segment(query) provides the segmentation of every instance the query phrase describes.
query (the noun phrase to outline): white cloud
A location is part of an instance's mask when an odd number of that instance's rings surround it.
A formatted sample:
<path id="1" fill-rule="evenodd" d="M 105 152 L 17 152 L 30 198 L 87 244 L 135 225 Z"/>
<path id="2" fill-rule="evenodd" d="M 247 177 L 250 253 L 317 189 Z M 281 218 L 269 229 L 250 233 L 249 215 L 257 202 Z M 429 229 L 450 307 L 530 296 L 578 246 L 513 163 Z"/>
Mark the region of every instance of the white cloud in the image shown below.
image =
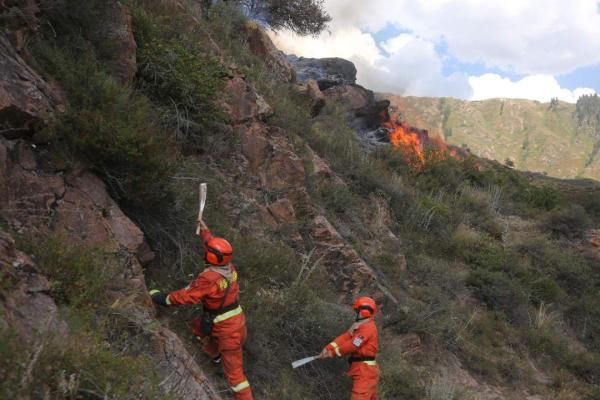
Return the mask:
<path id="1" fill-rule="evenodd" d="M 463 62 L 477 62 L 512 70 L 524 74 L 558 74 L 567 73 L 581 66 L 600 62 L 600 17 L 596 0 L 573 0 L 566 2 L 559 0 L 530 0 L 508 1 L 475 0 L 387 0 L 327 0 L 326 5 L 334 20 L 332 29 L 336 30 L 340 26 L 354 26 L 374 33 L 389 23 L 404 28 L 427 40 L 437 42 L 443 38 L 452 54 Z"/>
<path id="2" fill-rule="evenodd" d="M 344 27 L 330 34 L 323 35 L 319 38 L 299 37 L 285 32 L 271 36 L 278 47 L 288 53 L 306 57 L 342 57 L 354 62 L 358 70 L 357 79 L 358 83 L 372 90 L 419 96 L 450 96 L 468 98 L 471 92 L 466 75 L 455 74 L 445 78 L 442 74 L 442 63 L 436 51 L 433 43 L 408 34 L 402 34 L 381 44 L 389 55 L 383 55 L 371 35 L 351 27 Z"/>
<path id="3" fill-rule="evenodd" d="M 479 100 L 491 98 L 520 98 L 536 100 L 543 102 L 547 102 L 554 97 L 573 104 L 582 94 L 592 94 L 595 90 L 588 88 L 579 88 L 572 91 L 568 89 L 562 88 L 555 78 L 549 75 L 531 75 L 517 81 L 512 81 L 507 78 L 503 78 L 496 74 L 485 74 L 478 77 L 470 77 L 469 82 L 473 90 L 473 95 L 472 100 Z"/>
<path id="4" fill-rule="evenodd" d="M 359 83 L 374 90 L 421 96 L 451 96 L 463 98 L 506 97 L 520 97 L 547 101 L 551 96 L 573 102 L 582 93 L 587 93 L 591 90 L 584 88 L 571 91 L 561 87 L 552 76 L 568 73 L 580 67 L 600 63 L 600 17 L 596 0 L 523 0 L 517 1 L 467 0 L 326 0 L 326 7 L 333 19 L 329 30 L 316 38 L 302 38 L 283 32 L 273 37 L 276 44 L 285 52 L 308 57 L 342 57 L 353 61 L 357 66 Z M 479 63 L 496 70 L 515 72 L 526 77 L 515 82 L 497 75 L 468 76 L 458 73 L 448 76 L 442 74 L 443 58 L 449 55 L 461 63 Z M 390 24 L 408 32 L 388 39 L 383 43 L 376 43 L 373 34 Z M 437 54 L 436 45 L 445 44 L 448 54 Z M 378 45 L 388 53 L 383 54 Z"/>

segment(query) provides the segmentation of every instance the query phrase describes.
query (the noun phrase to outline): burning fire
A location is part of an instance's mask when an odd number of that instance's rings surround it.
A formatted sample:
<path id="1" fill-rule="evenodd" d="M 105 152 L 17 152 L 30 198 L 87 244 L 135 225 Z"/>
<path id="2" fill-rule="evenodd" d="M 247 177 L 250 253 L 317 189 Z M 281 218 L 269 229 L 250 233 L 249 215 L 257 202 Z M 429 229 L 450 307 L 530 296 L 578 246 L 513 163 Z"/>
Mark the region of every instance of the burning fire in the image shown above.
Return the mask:
<path id="1" fill-rule="evenodd" d="M 428 162 L 445 159 L 447 152 L 452 156 L 457 156 L 454 150 L 449 151 L 448 147 L 441 138 L 437 137 L 430 138 L 427 130 L 415 128 L 399 120 L 398 115 L 394 114 L 390 115 L 386 110 L 380 114 L 382 121 L 381 126 L 388 131 L 390 143 L 396 148 L 400 150 L 413 168 L 420 169 Z"/>

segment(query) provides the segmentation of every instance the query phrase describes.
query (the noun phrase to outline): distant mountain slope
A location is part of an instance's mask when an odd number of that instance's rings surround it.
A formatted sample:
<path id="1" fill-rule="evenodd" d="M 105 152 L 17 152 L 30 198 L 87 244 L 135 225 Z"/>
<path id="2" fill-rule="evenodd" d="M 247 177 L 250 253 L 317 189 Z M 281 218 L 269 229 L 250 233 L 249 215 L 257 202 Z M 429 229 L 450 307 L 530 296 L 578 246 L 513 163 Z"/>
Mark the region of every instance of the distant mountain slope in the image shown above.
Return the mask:
<path id="1" fill-rule="evenodd" d="M 402 119 L 413 125 L 427 129 L 433 134 L 440 134 L 451 144 L 468 146 L 474 154 L 503 162 L 508 159 L 514 162 L 515 167 L 522 170 L 544 172 L 552 176 L 567 178 L 582 177 L 600 179 L 600 156 L 593 153 L 598 141 L 592 135 L 578 130 L 574 116 L 576 105 L 559 102 L 552 107 L 547 103 L 540 103 L 536 101 L 508 99 L 494 99 L 470 102 L 451 98 L 434 98 L 404 97 L 379 93 L 377 97 L 389 99 L 394 107 L 400 112 Z"/>

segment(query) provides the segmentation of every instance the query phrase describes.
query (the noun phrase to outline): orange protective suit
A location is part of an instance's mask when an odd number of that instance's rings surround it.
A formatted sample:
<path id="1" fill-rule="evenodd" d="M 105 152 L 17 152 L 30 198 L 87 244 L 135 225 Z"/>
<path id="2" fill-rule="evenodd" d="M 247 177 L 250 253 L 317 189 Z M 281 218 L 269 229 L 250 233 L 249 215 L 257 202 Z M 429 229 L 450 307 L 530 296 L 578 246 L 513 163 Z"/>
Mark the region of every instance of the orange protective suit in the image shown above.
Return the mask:
<path id="1" fill-rule="evenodd" d="M 375 359 L 378 349 L 378 333 L 376 325 L 372 318 L 368 318 L 357 322 L 347 331 L 336 338 L 326 346 L 327 350 L 338 356 L 350 355 L 350 360 L 351 366 L 347 374 L 353 379 L 353 384 L 351 400 L 377 400 L 377 387 L 379 380 L 380 371 Z"/>
<path id="2" fill-rule="evenodd" d="M 167 305 L 197 304 L 201 302 L 205 310 L 218 310 L 223 303 L 221 311 L 216 314 L 211 334 L 207 336 L 202 332 L 199 319 L 192 320 L 191 325 L 193 332 L 204 344 L 203 351 L 212 358 L 221 357 L 225 375 L 237 400 L 253 400 L 252 391 L 243 370 L 243 363 L 242 346 L 246 340 L 247 333 L 244 314 L 238 303 L 239 287 L 237 272 L 233 264 L 223 266 L 209 266 L 192 282 L 185 288 L 169 293 L 167 300 Z M 202 230 L 201 234 L 205 244 L 212 236 L 209 230 Z M 228 281 L 230 287 L 227 291 Z"/>

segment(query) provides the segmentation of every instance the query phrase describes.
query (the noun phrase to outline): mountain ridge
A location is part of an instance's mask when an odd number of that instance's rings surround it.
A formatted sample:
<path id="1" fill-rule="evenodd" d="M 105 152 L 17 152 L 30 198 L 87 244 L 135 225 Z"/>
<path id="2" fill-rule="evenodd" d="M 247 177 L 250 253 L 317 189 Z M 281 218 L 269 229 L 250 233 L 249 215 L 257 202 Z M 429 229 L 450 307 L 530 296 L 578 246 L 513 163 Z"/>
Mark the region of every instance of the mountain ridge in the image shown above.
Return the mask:
<path id="1" fill-rule="evenodd" d="M 377 93 L 375 97 L 389 99 L 392 105 L 409 124 L 429 130 L 433 135 L 439 135 L 450 144 L 468 147 L 476 155 L 501 162 L 507 162 L 519 170 L 538 172 L 561 178 L 585 178 L 600 179 L 600 158 L 594 153 L 597 145 L 597 139 L 577 126 L 575 118 L 576 105 L 560 101 L 543 103 L 533 100 L 499 98 L 486 100 L 469 101 L 452 98 L 441 98 L 402 96 L 385 93 Z"/>

